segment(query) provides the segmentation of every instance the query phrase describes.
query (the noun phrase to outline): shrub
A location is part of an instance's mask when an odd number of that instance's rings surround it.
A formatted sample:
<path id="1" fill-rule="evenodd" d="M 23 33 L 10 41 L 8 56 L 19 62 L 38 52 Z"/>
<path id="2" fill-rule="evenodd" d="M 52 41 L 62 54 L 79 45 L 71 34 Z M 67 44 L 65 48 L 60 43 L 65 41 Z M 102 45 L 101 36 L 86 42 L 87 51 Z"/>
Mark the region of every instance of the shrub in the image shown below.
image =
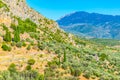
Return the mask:
<path id="1" fill-rule="evenodd" d="M 16 66 L 13 62 L 12 65 L 11 63 L 8 69 L 10 72 L 16 72 Z"/>
<path id="2" fill-rule="evenodd" d="M 93 73 L 96 77 L 100 77 L 101 76 L 101 72 L 100 72 L 96 70 L 94 70 Z"/>
<path id="3" fill-rule="evenodd" d="M 11 46 L 15 46 L 16 44 L 17 43 L 13 42 L 12 41 Z"/>
<path id="4" fill-rule="evenodd" d="M 26 38 L 27 43 L 28 42 L 30 42 L 32 41 L 28 38 Z"/>
<path id="5" fill-rule="evenodd" d="M 31 65 L 27 65 L 26 68 L 26 70 L 31 70 Z"/>
<path id="6" fill-rule="evenodd" d="M 85 72 L 83 76 L 88 79 L 91 77 L 91 73 L 89 71 L 85 71 Z"/>
<path id="7" fill-rule="evenodd" d="M 45 80 L 44 77 L 45 76 L 40 74 L 36 71 L 32 70 L 27 71 L 29 70 L 27 70 L 22 71 L 18 72 L 20 71 L 14 72 L 11 73 L 8 69 L 7 71 L 4 71 L 0 72 L 0 80 Z"/>
<path id="8" fill-rule="evenodd" d="M 102 53 L 100 56 L 100 60 L 105 61 L 103 60 L 108 59 L 108 56 L 106 54 Z"/>
<path id="9" fill-rule="evenodd" d="M 6 51 L 11 51 L 11 47 L 5 44 L 3 44 L 2 47 L 3 50 Z"/>
<path id="10" fill-rule="evenodd" d="M 71 74 L 74 76 L 80 76 L 81 72 L 82 74 L 81 70 L 73 68 L 69 69 L 71 70 Z"/>
<path id="11" fill-rule="evenodd" d="M 24 46 L 25 48 L 26 44 L 23 40 L 22 45 L 23 46 Z"/>
<path id="12" fill-rule="evenodd" d="M 64 62 L 62 65 L 63 70 L 64 69 L 67 69 L 69 65 L 68 62 Z"/>
<path id="13" fill-rule="evenodd" d="M 44 75 L 39 75 L 38 80 L 45 80 L 44 77 Z"/>
<path id="14" fill-rule="evenodd" d="M 34 59 L 29 59 L 27 63 L 30 65 L 34 65 L 35 61 Z"/>
<path id="15" fill-rule="evenodd" d="M 38 43 L 38 47 L 40 50 L 44 50 L 45 49 L 45 45 L 40 43 Z"/>
<path id="16" fill-rule="evenodd" d="M 21 48 L 23 44 L 21 43 L 23 42 L 17 42 L 16 46 L 19 48 Z"/>
<path id="17" fill-rule="evenodd" d="M 32 32 L 31 31 L 30 36 L 32 38 L 36 38 L 34 39 L 39 40 L 40 39 L 39 34 Z"/>
<path id="18" fill-rule="evenodd" d="M 30 50 L 31 48 L 31 46 L 29 44 L 27 47 L 27 50 Z"/>

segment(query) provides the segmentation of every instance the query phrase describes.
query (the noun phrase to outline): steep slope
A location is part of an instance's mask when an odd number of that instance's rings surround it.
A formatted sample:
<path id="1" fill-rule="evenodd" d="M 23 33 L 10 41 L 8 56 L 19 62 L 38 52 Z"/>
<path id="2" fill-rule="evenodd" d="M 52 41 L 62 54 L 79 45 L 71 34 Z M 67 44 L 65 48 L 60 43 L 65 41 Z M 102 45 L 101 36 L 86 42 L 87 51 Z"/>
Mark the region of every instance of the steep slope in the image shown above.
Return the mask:
<path id="1" fill-rule="evenodd" d="M 107 46 L 98 44 L 94 42 L 90 41 L 86 39 L 80 39 L 75 36 L 71 35 L 73 34 L 68 34 L 61 30 L 55 22 L 46 18 L 26 5 L 26 4 L 25 0 L 0 0 L 0 80 L 95 80 L 93 79 L 99 80 L 97 79 L 104 80 L 119 80 L 120 78 L 120 67 L 119 62 L 120 60 L 119 55 L 120 57 L 120 52 L 119 48 L 114 48 Z"/>
<path id="2" fill-rule="evenodd" d="M 82 35 L 82 34 L 96 38 L 105 38 L 116 39 L 120 39 L 120 16 L 106 15 L 95 13 L 80 12 L 82 11 L 78 12 L 77 12 L 67 15 L 64 17 L 58 20 L 57 21 L 61 28 L 65 30 L 66 31 L 73 33 L 77 35 Z"/>
<path id="3" fill-rule="evenodd" d="M 16 64 L 18 69 L 23 70 L 26 65 L 27 60 L 31 59 L 32 58 L 36 60 L 37 61 L 35 65 L 33 67 L 34 69 L 41 65 L 42 66 L 38 68 L 38 70 L 42 71 L 41 73 L 45 72 L 44 71 L 44 68 L 48 61 L 52 60 L 52 59 L 57 55 L 52 53 L 56 52 L 54 50 L 54 48 L 50 47 L 52 44 L 57 43 L 69 43 L 74 44 L 74 42 L 72 39 L 72 35 L 68 37 L 66 36 L 69 34 L 67 34 L 61 30 L 59 28 L 56 22 L 53 21 L 46 18 L 26 5 L 26 0 L 0 0 L 0 64 L 0 70 L 6 70 L 11 63 L 15 63 Z M 45 57 L 37 58 L 37 57 L 41 55 Z M 43 65 L 43 67 L 42 65 L 40 61 L 42 61 Z M 45 53 L 50 53 L 48 54 Z M 21 66 L 22 65 L 24 66 Z"/>

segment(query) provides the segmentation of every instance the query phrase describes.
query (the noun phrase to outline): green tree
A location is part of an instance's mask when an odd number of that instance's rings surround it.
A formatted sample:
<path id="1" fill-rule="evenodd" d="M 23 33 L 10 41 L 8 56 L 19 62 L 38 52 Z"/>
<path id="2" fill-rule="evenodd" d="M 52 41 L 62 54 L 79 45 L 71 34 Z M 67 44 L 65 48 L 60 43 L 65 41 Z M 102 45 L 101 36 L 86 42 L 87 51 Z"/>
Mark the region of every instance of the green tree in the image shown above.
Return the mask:
<path id="1" fill-rule="evenodd" d="M 66 62 L 66 52 L 64 50 L 64 62 Z"/>
<path id="2" fill-rule="evenodd" d="M 11 42 L 12 38 L 11 37 L 11 33 L 7 30 L 6 29 L 6 33 L 4 37 L 4 41 L 9 42 Z"/>
<path id="3" fill-rule="evenodd" d="M 14 32 L 14 40 L 15 42 L 19 42 L 20 40 L 20 34 L 18 30 Z"/>

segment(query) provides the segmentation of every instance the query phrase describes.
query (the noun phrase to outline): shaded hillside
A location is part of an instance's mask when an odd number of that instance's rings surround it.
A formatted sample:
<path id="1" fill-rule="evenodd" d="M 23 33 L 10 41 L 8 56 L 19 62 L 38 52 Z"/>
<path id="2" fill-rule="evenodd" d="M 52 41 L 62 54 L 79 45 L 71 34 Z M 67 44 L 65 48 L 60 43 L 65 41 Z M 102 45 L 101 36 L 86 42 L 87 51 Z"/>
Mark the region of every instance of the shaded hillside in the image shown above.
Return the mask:
<path id="1" fill-rule="evenodd" d="M 96 38 L 105 38 L 116 39 L 120 39 L 120 16 L 107 15 L 95 13 L 80 12 L 76 12 L 65 16 L 62 18 L 58 20 L 57 21 L 61 28 L 64 29 L 64 30 L 75 34 L 78 35 L 85 34 L 83 35 L 90 36 Z"/>
<path id="2" fill-rule="evenodd" d="M 0 80 L 91 80 L 95 79 L 100 80 L 119 80 L 120 78 L 120 64 L 119 66 L 120 57 L 119 59 L 120 54 L 120 50 L 115 48 L 110 47 L 103 45 L 98 44 L 92 41 L 86 40 L 88 39 L 81 39 L 71 34 L 66 33 L 59 28 L 56 22 L 53 21 L 46 18 L 26 5 L 26 4 L 25 0 L 0 0 L 0 53 Z"/>

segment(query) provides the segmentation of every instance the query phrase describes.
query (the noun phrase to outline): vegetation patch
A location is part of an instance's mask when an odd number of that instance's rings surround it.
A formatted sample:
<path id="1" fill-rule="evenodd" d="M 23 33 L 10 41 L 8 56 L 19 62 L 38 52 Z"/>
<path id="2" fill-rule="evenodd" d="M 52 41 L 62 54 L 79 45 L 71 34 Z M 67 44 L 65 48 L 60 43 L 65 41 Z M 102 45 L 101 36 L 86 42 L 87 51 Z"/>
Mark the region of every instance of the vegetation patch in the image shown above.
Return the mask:
<path id="1" fill-rule="evenodd" d="M 3 44 L 2 47 L 3 50 L 6 51 L 11 51 L 11 47 L 5 44 Z"/>

